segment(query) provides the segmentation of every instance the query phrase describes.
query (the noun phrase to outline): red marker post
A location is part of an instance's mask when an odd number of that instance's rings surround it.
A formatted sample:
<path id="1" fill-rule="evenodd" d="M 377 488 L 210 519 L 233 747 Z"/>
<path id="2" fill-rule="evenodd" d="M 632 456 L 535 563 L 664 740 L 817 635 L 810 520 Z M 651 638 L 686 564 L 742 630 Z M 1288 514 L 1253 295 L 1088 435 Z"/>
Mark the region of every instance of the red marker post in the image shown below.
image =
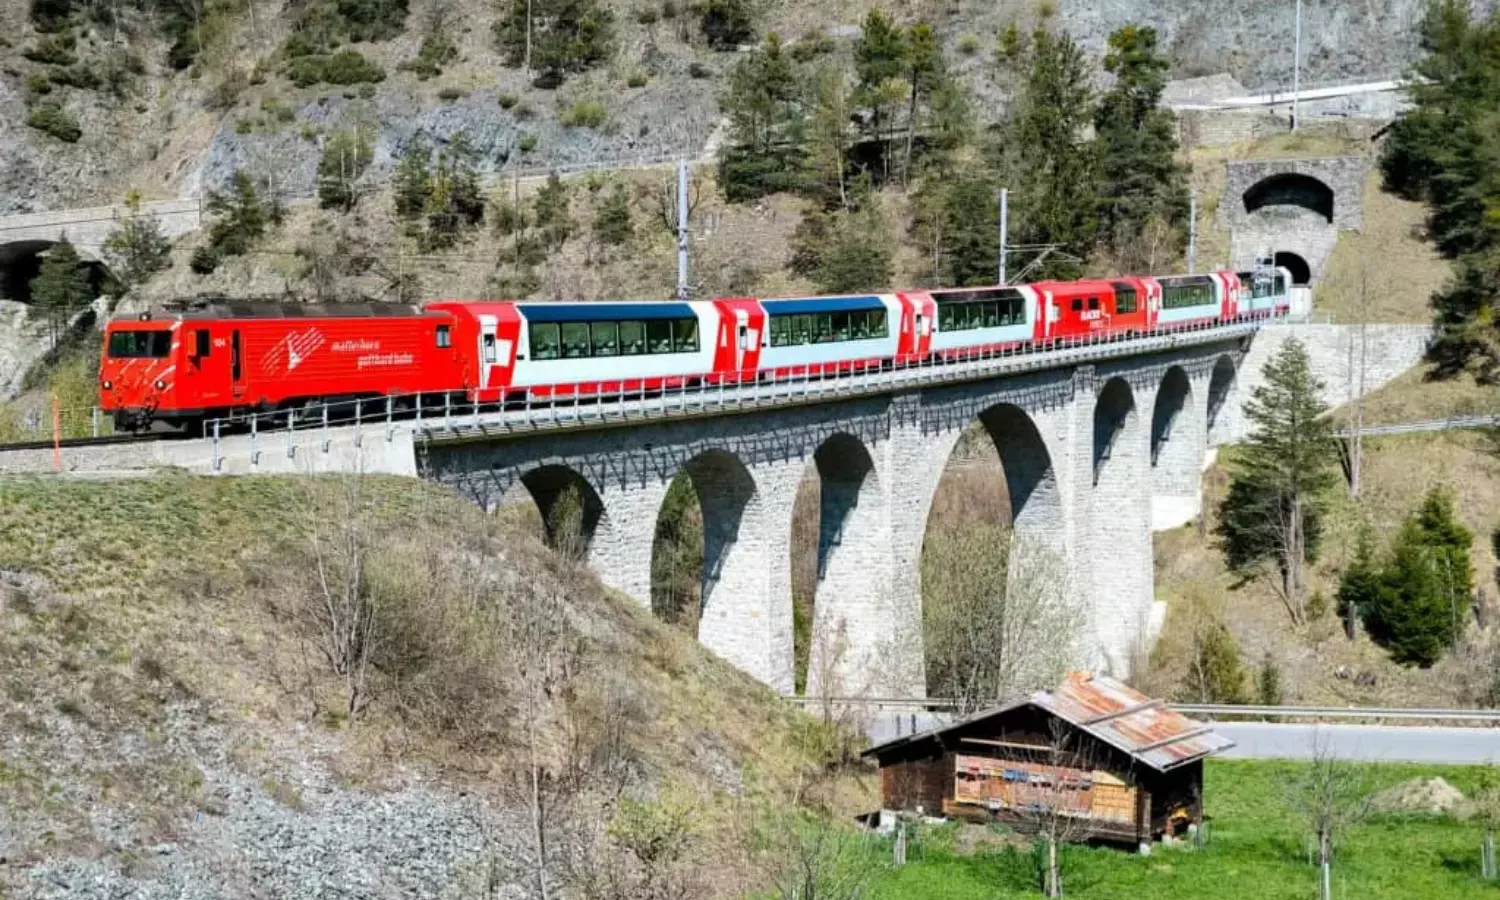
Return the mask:
<path id="1" fill-rule="evenodd" d="M 60 400 L 55 393 L 52 398 L 53 404 L 54 471 L 58 473 L 62 471 L 62 462 L 60 445 L 61 435 L 61 421 Z"/>

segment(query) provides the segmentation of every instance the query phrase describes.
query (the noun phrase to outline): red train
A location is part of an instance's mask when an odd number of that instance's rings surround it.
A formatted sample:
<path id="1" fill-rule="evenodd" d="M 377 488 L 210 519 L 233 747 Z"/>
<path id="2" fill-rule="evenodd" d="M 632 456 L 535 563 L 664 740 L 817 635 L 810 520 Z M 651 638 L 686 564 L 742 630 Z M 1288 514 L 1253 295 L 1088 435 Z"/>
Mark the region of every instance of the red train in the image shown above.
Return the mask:
<path id="1" fill-rule="evenodd" d="M 100 373 L 101 405 L 123 429 L 139 429 L 158 421 L 182 427 L 211 418 L 293 409 L 332 401 L 394 397 L 406 403 L 544 401 L 581 394 L 651 391 L 911 365 L 1003 350 L 1043 349 L 1080 337 L 1112 338 L 1276 315 L 1287 311 L 1291 281 L 1284 269 L 1256 275 L 1221 272 L 1198 276 L 1141 277 L 849 296 L 634 303 L 433 302 L 421 307 L 383 303 L 319 304 L 211 301 L 109 321 Z"/>

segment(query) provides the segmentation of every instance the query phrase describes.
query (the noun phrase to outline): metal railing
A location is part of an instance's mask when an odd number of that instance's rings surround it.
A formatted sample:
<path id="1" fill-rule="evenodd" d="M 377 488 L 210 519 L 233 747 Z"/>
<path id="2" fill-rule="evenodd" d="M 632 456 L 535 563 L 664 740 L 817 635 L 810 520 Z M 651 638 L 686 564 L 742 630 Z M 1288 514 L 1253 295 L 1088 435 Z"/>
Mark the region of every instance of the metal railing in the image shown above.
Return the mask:
<path id="1" fill-rule="evenodd" d="M 414 436 L 425 441 L 461 440 L 523 432 L 595 427 L 668 418 L 713 416 L 747 410 L 804 405 L 1020 373 L 1234 339 L 1253 333 L 1275 320 L 1259 319 L 1224 325 L 1210 323 L 1154 329 L 1132 338 L 1092 337 L 1059 339 L 1045 347 L 938 351 L 914 363 L 884 368 L 851 364 L 812 365 L 786 375 L 744 382 L 684 381 L 664 389 L 648 390 L 641 386 L 615 391 L 587 391 L 542 400 L 531 396 L 509 403 L 468 402 L 465 389 L 332 402 L 291 410 L 279 410 L 212 419 L 204 423 L 203 439 L 213 442 L 216 463 L 221 441 L 229 435 L 249 435 L 252 458 L 277 443 L 294 455 L 298 435 L 316 431 L 322 450 L 327 452 L 335 428 L 353 428 L 355 444 L 363 442 L 366 427 L 381 429 L 389 441 L 399 428 L 410 428 Z M 103 436 L 112 433 L 111 417 L 97 408 L 62 410 L 59 434 L 65 439 Z M 53 440 L 54 420 L 49 410 L 9 437 L 0 432 L 0 445 Z"/>
<path id="2" fill-rule="evenodd" d="M 1500 725 L 1500 710 L 1478 709 L 1313 706 L 1210 704 L 1167 703 L 1166 707 L 1183 714 L 1215 719 L 1297 718 L 1306 719 L 1476 722 Z M 936 713 L 954 713 L 961 707 L 958 700 L 943 698 L 885 698 L 790 696 L 782 698 L 793 705 L 808 707 L 860 708 L 902 713 L 917 711 Z"/>
<path id="3" fill-rule="evenodd" d="M 1500 414 L 1483 415 L 1456 416 L 1445 419 L 1383 425 L 1364 425 L 1360 430 L 1361 436 L 1384 436 L 1484 428 L 1500 428 Z M 1345 429 L 1337 432 L 1336 436 L 1349 439 L 1353 434 L 1352 430 Z"/>

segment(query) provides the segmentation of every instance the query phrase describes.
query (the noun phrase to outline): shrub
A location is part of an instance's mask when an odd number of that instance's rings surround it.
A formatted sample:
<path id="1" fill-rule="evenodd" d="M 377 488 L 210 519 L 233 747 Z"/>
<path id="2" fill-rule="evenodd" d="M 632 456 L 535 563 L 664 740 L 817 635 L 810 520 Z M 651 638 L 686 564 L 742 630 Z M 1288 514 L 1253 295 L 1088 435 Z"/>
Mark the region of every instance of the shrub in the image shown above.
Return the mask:
<path id="1" fill-rule="evenodd" d="M 260 108 L 270 119 L 282 123 L 291 123 L 295 118 L 295 111 L 290 105 L 275 98 L 270 98 L 262 101 Z"/>
<path id="2" fill-rule="evenodd" d="M 807 62 L 819 56 L 830 54 L 837 48 L 833 39 L 823 32 L 815 30 L 810 30 L 791 48 L 791 55 L 796 62 Z"/>
<path id="3" fill-rule="evenodd" d="M 307 123 L 301 127 L 300 134 L 303 139 L 310 141 L 315 141 L 320 134 L 320 129 L 315 125 L 311 123 Z"/>
<path id="4" fill-rule="evenodd" d="M 143 283 L 155 274 L 171 266 L 171 243 L 162 230 L 160 220 L 154 215 L 144 216 L 140 214 L 138 196 L 132 195 L 127 202 L 134 214 L 130 217 L 122 219 L 117 227 L 107 236 L 102 248 L 104 256 L 112 271 L 127 287 Z"/>
<path id="5" fill-rule="evenodd" d="M 51 80 L 55 83 L 76 88 L 82 90 L 95 90 L 103 85 L 103 79 L 95 67 L 87 63 L 79 63 L 71 66 L 55 68 L 50 73 Z"/>
<path id="6" fill-rule="evenodd" d="M 511 111 L 515 118 L 524 120 L 534 117 L 535 111 L 533 107 L 526 103 L 520 103 Z"/>
<path id="7" fill-rule="evenodd" d="M 42 103 L 31 108 L 26 119 L 27 125 L 66 143 L 75 143 L 81 138 L 82 130 L 76 119 L 55 103 Z"/>
<path id="8" fill-rule="evenodd" d="M 594 129 L 602 126 L 608 117 L 608 109 L 602 101 L 590 99 L 579 101 L 563 112 L 560 118 L 561 124 L 566 127 L 580 127 Z"/>
<path id="9" fill-rule="evenodd" d="M 365 83 L 358 86 L 356 93 L 359 98 L 368 100 L 374 98 L 377 92 L 375 84 L 369 83 Z"/>
<path id="10" fill-rule="evenodd" d="M 959 40 L 956 46 L 957 51 L 964 56 L 972 56 L 979 52 L 981 45 L 979 37 L 973 33 L 965 33 Z"/>
<path id="11" fill-rule="evenodd" d="M 71 31 L 65 31 L 40 38 L 37 43 L 24 49 L 22 54 L 26 59 L 39 63 L 60 66 L 70 66 L 78 60 L 72 51 L 76 45 L 76 38 Z"/>
<path id="12" fill-rule="evenodd" d="M 593 225 L 593 232 L 596 239 L 605 245 L 616 246 L 624 244 L 629 240 L 633 232 L 628 195 L 623 185 L 616 184 L 612 192 L 599 206 Z"/>
<path id="13" fill-rule="evenodd" d="M 424 37 L 416 60 L 402 64 L 401 68 L 414 72 L 421 81 L 441 75 L 443 66 L 457 58 L 459 50 L 446 35 L 440 32 L 433 32 Z"/>
<path id="14" fill-rule="evenodd" d="M 236 121 L 235 128 L 236 134 L 243 135 L 252 133 L 255 125 L 254 120 L 247 118 L 241 118 Z"/>
<path id="15" fill-rule="evenodd" d="M 500 5 L 500 16 L 491 27 L 497 44 L 509 66 L 522 66 L 530 47 L 530 68 L 539 73 L 535 83 L 539 86 L 556 87 L 570 74 L 585 71 L 607 61 L 613 53 L 614 14 L 608 5 L 595 0 L 504 0 Z"/>
<path id="16" fill-rule="evenodd" d="M 712 77 L 713 73 L 706 65 L 698 62 L 694 62 L 690 64 L 688 72 L 691 78 L 698 79 L 706 79 Z"/>
<path id="17" fill-rule="evenodd" d="M 53 89 L 53 85 L 46 75 L 40 72 L 33 72 L 27 77 L 26 88 L 27 94 L 33 98 L 48 95 Z"/>
<path id="18" fill-rule="evenodd" d="M 661 18 L 669 20 L 675 19 L 678 14 L 678 8 L 675 0 L 664 0 L 661 9 Z"/>
<path id="19" fill-rule="evenodd" d="M 527 133 L 520 138 L 517 146 L 521 153 L 529 153 L 533 151 L 538 144 L 538 139 L 537 135 L 531 133 Z"/>
<path id="20" fill-rule="evenodd" d="M 338 131 L 327 141 L 318 166 L 316 191 L 321 208 L 334 208 L 347 212 L 356 204 L 360 191 L 360 180 L 373 158 L 373 147 L 368 133 L 363 129 Z"/>
<path id="21" fill-rule="evenodd" d="M 658 11 L 650 7 L 646 7 L 636 11 L 635 18 L 638 23 L 645 26 L 649 26 L 656 23 L 658 19 Z"/>
<path id="22" fill-rule="evenodd" d="M 627 80 L 628 87 L 633 88 L 640 88 L 645 86 L 648 82 L 648 76 L 644 73 L 640 72 L 636 72 L 631 74 Z"/>
<path id="23" fill-rule="evenodd" d="M 293 59 L 288 68 L 288 76 L 298 87 L 308 87 L 322 83 L 337 85 L 349 85 L 380 82 L 386 77 L 383 68 L 368 60 L 356 51 L 344 50 L 329 56 L 319 55 L 304 56 Z"/>
<path id="24" fill-rule="evenodd" d="M 503 109 L 510 110 L 517 106 L 519 99 L 515 94 L 505 93 L 500 93 L 497 98 L 497 102 Z"/>
<path id="25" fill-rule="evenodd" d="M 220 112 L 227 111 L 236 106 L 241 95 L 248 85 L 245 75 L 239 69 L 232 69 L 205 94 L 204 104 L 207 109 Z"/>
<path id="26" fill-rule="evenodd" d="M 221 254 L 210 245 L 204 245 L 197 248 L 190 258 L 189 267 L 195 273 L 201 275 L 210 274 L 216 270 L 222 260 Z"/>
<path id="27" fill-rule="evenodd" d="M 456 87 L 448 86 L 439 90 L 437 95 L 440 100 L 447 102 L 455 101 L 466 96 L 466 92 Z"/>
<path id="28" fill-rule="evenodd" d="M 733 49 L 740 45 L 755 42 L 755 33 L 753 15 L 750 0 L 703 0 L 697 7 L 700 13 L 700 29 L 710 45 L 717 49 Z"/>

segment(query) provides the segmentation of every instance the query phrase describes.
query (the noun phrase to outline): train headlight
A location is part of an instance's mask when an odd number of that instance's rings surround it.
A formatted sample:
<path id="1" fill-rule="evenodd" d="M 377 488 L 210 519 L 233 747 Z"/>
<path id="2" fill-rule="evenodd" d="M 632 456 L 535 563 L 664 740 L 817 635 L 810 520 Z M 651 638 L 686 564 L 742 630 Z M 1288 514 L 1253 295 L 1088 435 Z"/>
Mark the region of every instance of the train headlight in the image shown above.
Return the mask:
<path id="1" fill-rule="evenodd" d="M 166 381 L 159 379 L 155 383 L 155 388 L 158 390 L 165 390 L 167 386 Z"/>
<path id="2" fill-rule="evenodd" d="M 111 390 L 113 386 L 111 380 L 104 380 L 101 385 L 104 390 Z"/>

